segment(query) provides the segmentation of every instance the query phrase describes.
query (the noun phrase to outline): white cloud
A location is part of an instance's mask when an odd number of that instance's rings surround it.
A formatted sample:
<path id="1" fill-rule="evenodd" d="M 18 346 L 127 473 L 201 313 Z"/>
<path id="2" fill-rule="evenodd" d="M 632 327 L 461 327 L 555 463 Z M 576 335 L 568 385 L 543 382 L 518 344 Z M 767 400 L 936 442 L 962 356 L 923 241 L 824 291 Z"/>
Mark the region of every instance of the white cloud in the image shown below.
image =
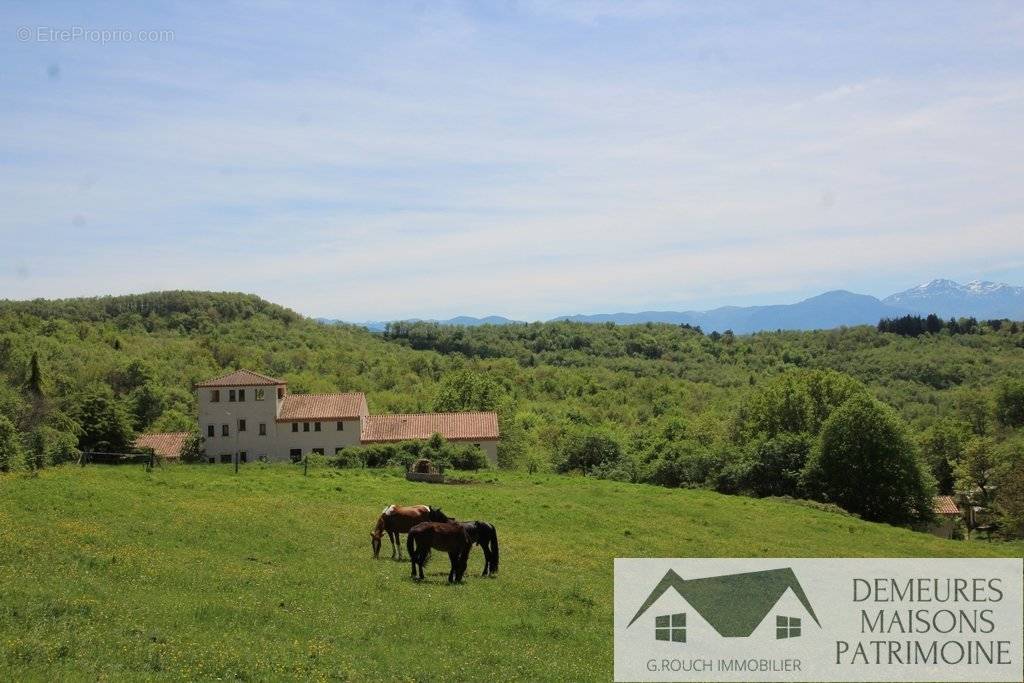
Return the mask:
<path id="1" fill-rule="evenodd" d="M 1019 233 L 1024 141 L 1016 132 L 1024 111 L 1024 74 L 970 63 L 937 71 L 864 55 L 825 68 L 812 62 L 788 72 L 794 54 L 757 52 L 795 34 L 796 53 L 818 54 L 821 26 L 791 22 L 680 11 L 680 5 L 592 3 L 567 9 L 570 28 L 552 27 L 532 14 L 483 19 L 456 5 L 405 13 L 330 16 L 331 8 L 311 8 L 312 17 L 272 7 L 236 19 L 187 16 L 174 30 L 186 46 L 160 46 L 162 59 L 124 60 L 125 51 L 74 50 L 59 84 L 28 82 L 32 60 L 21 53 L 22 84 L 1 97 L 0 148 L 12 162 L 0 167 L 0 236 L 12 247 L 0 260 L 0 289 L 9 297 L 53 296 L 185 287 L 252 291 L 307 313 L 355 319 L 497 313 L 533 318 L 568 312 L 707 306 L 738 300 L 772 300 L 838 286 L 884 294 L 887 284 L 956 272 L 1012 269 L 1024 259 Z M 686 42 L 695 24 L 711 26 L 695 53 Z M 679 44 L 658 42 L 667 25 L 681 26 Z M 917 35 L 907 40 L 926 52 L 936 36 Z M 854 40 L 850 28 L 833 27 L 837 44 Z M 729 58 L 703 63 L 698 56 L 710 48 Z M 630 43 L 637 31 L 651 35 L 651 47 Z M 884 31 L 873 52 L 893 50 Z M 253 58 L 219 45 L 253 49 Z M 966 45 L 977 19 L 963 30 Z"/>

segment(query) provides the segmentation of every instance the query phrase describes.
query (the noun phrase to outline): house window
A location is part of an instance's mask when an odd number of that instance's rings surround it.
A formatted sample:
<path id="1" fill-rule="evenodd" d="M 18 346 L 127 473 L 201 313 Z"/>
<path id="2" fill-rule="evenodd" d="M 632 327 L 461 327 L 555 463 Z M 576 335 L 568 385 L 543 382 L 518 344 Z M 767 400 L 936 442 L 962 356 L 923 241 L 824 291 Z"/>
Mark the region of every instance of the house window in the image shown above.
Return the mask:
<path id="1" fill-rule="evenodd" d="M 210 402 L 220 402 L 220 390 L 212 390 L 210 393 Z"/>
<path id="2" fill-rule="evenodd" d="M 299 430 L 299 425 L 296 421 L 291 424 L 291 431 L 294 432 L 298 432 Z"/>
<path id="3" fill-rule="evenodd" d="M 319 432 L 321 431 L 321 422 L 315 422 L 314 425 L 314 431 Z"/>
<path id="4" fill-rule="evenodd" d="M 245 451 L 240 451 L 239 456 L 239 460 L 242 464 L 247 462 L 247 452 Z"/>
<path id="5" fill-rule="evenodd" d="M 245 432 L 246 430 L 246 420 L 244 419 L 239 419 L 238 422 L 238 431 L 241 432 Z"/>
<path id="6" fill-rule="evenodd" d="M 215 426 L 213 425 L 208 425 L 207 434 L 208 437 L 211 438 L 215 437 Z"/>
<path id="7" fill-rule="evenodd" d="M 795 638 L 801 636 L 801 619 L 792 617 L 776 616 L 776 627 L 777 639 Z"/>
<path id="8" fill-rule="evenodd" d="M 324 455 L 324 449 L 322 448 L 313 448 L 312 451 L 313 454 L 322 455 Z"/>
<path id="9" fill-rule="evenodd" d="M 310 430 L 310 423 L 308 422 L 304 422 L 303 425 L 303 431 L 305 432 L 309 432 Z"/>
<path id="10" fill-rule="evenodd" d="M 337 424 L 337 431 L 343 431 L 344 429 L 344 422 L 342 421 L 338 421 Z"/>
<path id="11" fill-rule="evenodd" d="M 221 454 L 220 457 L 220 462 L 222 463 L 226 463 L 230 464 L 232 461 L 232 455 L 230 454 Z"/>
<path id="12" fill-rule="evenodd" d="M 657 616 L 655 620 L 655 639 L 661 641 L 666 641 L 684 643 L 686 642 L 686 613 L 678 613 L 669 615 Z"/>
<path id="13" fill-rule="evenodd" d="M 230 390 L 229 391 L 229 402 L 236 402 L 237 393 L 236 390 L 232 389 Z"/>
<path id="14" fill-rule="evenodd" d="M 266 423 L 259 423 L 259 435 L 262 436 L 266 436 L 267 433 L 266 428 Z"/>
<path id="15" fill-rule="evenodd" d="M 208 457 L 208 463 L 211 464 L 215 464 L 216 462 L 216 458 L 214 457 Z"/>
<path id="16" fill-rule="evenodd" d="M 302 453 L 301 449 L 298 448 L 294 449 L 290 449 L 290 457 L 293 462 L 299 462 L 302 457 Z"/>
<path id="17" fill-rule="evenodd" d="M 265 390 L 262 388 L 255 388 L 254 391 L 254 399 L 257 401 L 261 401 L 265 400 Z"/>
<path id="18" fill-rule="evenodd" d="M 246 390 L 244 389 L 239 389 L 238 392 L 238 398 L 239 402 L 243 402 L 247 399 L 245 399 Z"/>
<path id="19" fill-rule="evenodd" d="M 226 437 L 229 436 L 229 425 L 223 423 L 221 431 L 222 432 L 222 436 Z"/>
<path id="20" fill-rule="evenodd" d="M 278 387 L 277 390 L 277 399 L 279 400 L 283 400 L 284 396 L 284 388 L 282 387 Z"/>

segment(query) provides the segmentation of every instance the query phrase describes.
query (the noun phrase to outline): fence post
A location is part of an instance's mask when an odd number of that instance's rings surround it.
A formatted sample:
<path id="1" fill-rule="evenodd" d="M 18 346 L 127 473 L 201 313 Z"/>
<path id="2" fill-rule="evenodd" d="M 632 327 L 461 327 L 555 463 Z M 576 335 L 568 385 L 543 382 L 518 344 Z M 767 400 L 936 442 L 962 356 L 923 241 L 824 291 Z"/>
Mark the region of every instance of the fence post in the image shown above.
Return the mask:
<path id="1" fill-rule="evenodd" d="M 308 453 L 304 458 L 304 476 L 308 476 Z"/>

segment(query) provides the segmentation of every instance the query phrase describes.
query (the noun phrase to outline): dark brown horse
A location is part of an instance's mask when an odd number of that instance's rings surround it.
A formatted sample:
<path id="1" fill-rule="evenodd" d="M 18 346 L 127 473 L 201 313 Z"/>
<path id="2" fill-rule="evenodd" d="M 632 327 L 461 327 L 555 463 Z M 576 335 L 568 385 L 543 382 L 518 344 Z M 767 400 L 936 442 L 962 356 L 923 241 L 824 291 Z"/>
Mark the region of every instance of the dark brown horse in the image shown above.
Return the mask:
<path id="1" fill-rule="evenodd" d="M 422 580 L 424 577 L 424 564 L 431 549 L 446 551 L 449 556 L 451 567 L 448 577 L 448 583 L 460 582 L 465 572 L 469 553 L 475 540 L 471 535 L 471 530 L 458 522 L 424 522 L 413 527 L 408 533 L 407 548 L 411 563 L 412 578 Z"/>
<path id="2" fill-rule="evenodd" d="M 389 505 L 380 515 L 374 528 L 371 532 L 371 541 L 374 560 L 379 557 L 382 536 L 386 532 L 392 545 L 392 559 L 401 559 L 401 547 L 400 534 L 409 532 L 412 527 L 426 521 L 446 522 L 450 519 L 438 508 L 422 505 L 405 506 Z"/>

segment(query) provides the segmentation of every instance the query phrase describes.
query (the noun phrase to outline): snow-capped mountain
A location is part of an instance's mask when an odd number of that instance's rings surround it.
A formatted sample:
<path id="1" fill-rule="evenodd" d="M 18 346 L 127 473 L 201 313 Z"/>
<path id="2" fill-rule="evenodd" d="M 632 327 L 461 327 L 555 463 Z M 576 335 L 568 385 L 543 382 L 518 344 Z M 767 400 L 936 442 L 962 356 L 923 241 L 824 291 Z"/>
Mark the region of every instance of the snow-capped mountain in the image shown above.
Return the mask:
<path id="1" fill-rule="evenodd" d="M 593 323 L 639 324 L 649 322 L 698 325 L 706 332 L 731 330 L 737 333 L 748 333 L 763 330 L 785 329 L 800 330 L 833 328 L 838 326 L 875 325 L 881 318 L 892 318 L 910 314 L 926 315 L 934 313 L 945 319 L 953 317 L 974 317 L 980 320 L 1007 318 L 1024 321 L 1024 287 L 984 281 L 972 281 L 964 285 L 948 279 L 936 279 L 929 282 L 882 299 L 841 290 L 831 291 L 796 303 L 745 307 L 730 306 L 704 311 L 649 311 L 560 316 L 554 319 Z M 436 322 L 445 325 L 509 324 L 515 321 L 498 316 L 475 318 L 461 316 Z M 374 331 L 383 331 L 384 322 L 358 323 Z M 321 322 L 340 322 L 322 318 Z"/>
<path id="2" fill-rule="evenodd" d="M 944 318 L 966 316 L 972 316 L 980 319 L 1001 318 L 1021 319 L 1024 315 L 1024 288 L 987 281 L 972 281 L 964 285 L 948 279 L 936 279 L 929 282 L 885 298 L 882 303 L 922 314 L 934 313 Z"/>

